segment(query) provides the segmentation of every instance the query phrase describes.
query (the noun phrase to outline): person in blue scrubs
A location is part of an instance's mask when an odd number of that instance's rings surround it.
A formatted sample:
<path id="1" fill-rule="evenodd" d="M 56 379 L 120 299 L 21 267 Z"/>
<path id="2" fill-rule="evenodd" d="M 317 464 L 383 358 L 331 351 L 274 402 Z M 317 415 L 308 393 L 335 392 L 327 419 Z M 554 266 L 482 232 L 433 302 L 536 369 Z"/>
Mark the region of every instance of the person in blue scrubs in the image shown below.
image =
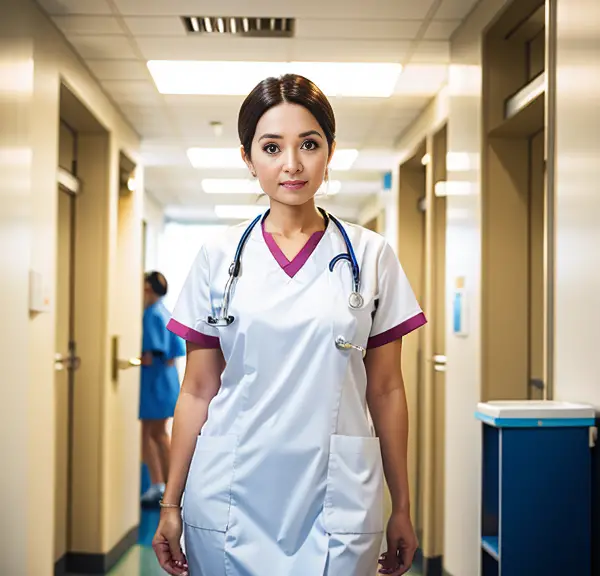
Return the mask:
<path id="1" fill-rule="evenodd" d="M 170 455 L 170 439 L 166 428 L 167 420 L 173 417 L 180 387 L 179 377 L 175 362 L 176 357 L 185 356 L 185 341 L 165 328 L 171 316 L 161 300 L 167 294 L 168 284 L 163 274 L 154 271 L 146 274 L 144 284 L 144 302 L 141 383 L 139 417 L 142 422 L 142 458 L 148 469 L 151 485 L 141 498 L 142 505 L 157 505 L 163 495 L 168 475 Z"/>

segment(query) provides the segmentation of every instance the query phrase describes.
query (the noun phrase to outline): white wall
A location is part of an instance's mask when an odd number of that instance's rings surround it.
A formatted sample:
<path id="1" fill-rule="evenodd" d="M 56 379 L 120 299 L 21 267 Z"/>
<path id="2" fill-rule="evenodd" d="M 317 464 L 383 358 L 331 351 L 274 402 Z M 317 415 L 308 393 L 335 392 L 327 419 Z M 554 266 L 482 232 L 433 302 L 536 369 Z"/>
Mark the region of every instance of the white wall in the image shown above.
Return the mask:
<path id="1" fill-rule="evenodd" d="M 600 410 L 600 368 L 598 364 L 598 343 L 600 339 L 600 268 L 598 255 L 600 246 L 600 3 L 596 0 L 558 0 L 557 89 L 556 275 L 555 392 L 556 399 L 591 403 Z"/>

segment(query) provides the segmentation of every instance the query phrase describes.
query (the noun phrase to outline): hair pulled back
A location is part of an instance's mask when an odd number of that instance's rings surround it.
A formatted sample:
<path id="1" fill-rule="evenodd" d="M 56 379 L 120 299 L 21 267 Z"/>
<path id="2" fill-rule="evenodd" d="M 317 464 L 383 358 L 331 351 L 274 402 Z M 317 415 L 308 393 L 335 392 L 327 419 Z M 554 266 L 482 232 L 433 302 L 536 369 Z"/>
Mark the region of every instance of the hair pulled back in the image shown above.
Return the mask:
<path id="1" fill-rule="evenodd" d="M 247 156 L 251 159 L 251 146 L 259 120 L 268 110 L 283 103 L 291 103 L 303 106 L 313 115 L 323 130 L 331 153 L 332 145 L 335 139 L 335 132 L 336 128 L 333 110 L 326 96 L 313 82 L 302 76 L 294 74 L 287 74 L 277 78 L 271 76 L 260 82 L 248 95 L 241 106 L 238 118 L 238 132 L 240 140 Z"/>

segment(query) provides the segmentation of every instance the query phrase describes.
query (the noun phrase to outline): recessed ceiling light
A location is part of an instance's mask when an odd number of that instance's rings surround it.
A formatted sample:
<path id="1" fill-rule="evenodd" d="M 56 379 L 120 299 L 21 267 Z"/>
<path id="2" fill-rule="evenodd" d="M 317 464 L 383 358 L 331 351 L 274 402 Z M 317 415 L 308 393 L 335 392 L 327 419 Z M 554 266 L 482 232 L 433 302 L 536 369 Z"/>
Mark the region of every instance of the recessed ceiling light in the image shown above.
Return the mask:
<path id="1" fill-rule="evenodd" d="M 194 147 L 187 150 L 187 154 L 191 164 L 195 168 L 206 169 L 247 168 L 241 157 L 240 148 L 204 148 Z M 349 170 L 357 159 L 359 152 L 354 149 L 336 149 L 330 165 L 331 169 L 340 171 Z"/>
<path id="2" fill-rule="evenodd" d="M 403 67 L 399 64 L 389 63 L 289 62 L 181 61 L 151 60 L 146 64 L 160 93 L 167 94 L 207 95 L 231 95 L 240 96 L 248 94 L 261 80 L 271 76 L 278 76 L 288 73 L 300 74 L 310 79 L 318 85 L 327 96 L 350 97 L 372 97 L 385 98 L 392 95 Z"/>
<path id="3" fill-rule="evenodd" d="M 241 220 L 252 219 L 260 214 L 264 213 L 267 208 L 266 206 L 254 205 L 251 204 L 247 205 L 217 205 L 214 207 L 214 211 L 217 217 L 223 219 L 239 219 Z"/>

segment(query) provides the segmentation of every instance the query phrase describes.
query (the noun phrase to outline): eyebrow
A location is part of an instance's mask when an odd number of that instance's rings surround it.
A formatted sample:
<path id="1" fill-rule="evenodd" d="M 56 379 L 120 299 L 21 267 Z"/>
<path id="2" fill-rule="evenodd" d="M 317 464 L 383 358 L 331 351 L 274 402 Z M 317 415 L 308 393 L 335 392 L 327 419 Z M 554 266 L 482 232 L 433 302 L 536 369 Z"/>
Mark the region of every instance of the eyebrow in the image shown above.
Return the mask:
<path id="1" fill-rule="evenodd" d="M 266 139 L 273 139 L 280 140 L 284 138 L 281 135 L 268 133 L 263 135 L 259 139 L 259 141 Z M 299 134 L 299 138 L 304 138 L 312 135 L 316 135 L 322 139 L 323 137 L 318 131 L 314 130 L 309 131 Z"/>

